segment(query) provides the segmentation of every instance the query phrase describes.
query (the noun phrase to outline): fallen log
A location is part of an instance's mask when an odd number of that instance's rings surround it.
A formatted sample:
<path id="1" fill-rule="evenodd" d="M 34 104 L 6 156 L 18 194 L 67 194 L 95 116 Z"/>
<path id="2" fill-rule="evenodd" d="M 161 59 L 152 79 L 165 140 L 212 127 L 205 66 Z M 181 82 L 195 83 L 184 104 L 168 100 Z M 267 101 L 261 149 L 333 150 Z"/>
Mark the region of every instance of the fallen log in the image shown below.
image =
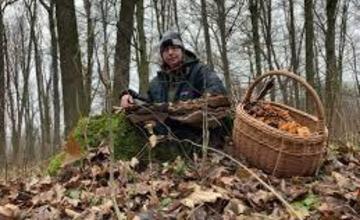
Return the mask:
<path id="1" fill-rule="evenodd" d="M 220 125 L 219 121 L 226 117 L 230 112 L 230 103 L 227 97 L 220 95 L 208 97 L 185 101 L 180 101 L 172 103 L 149 104 L 139 105 L 134 106 L 126 109 L 127 114 L 127 118 L 132 122 L 136 124 L 141 122 L 150 121 L 159 121 L 163 122 L 167 119 L 174 120 L 181 123 L 196 127 L 200 127 L 202 126 L 204 110 L 206 109 L 207 115 L 208 123 L 210 127 L 215 127 Z"/>

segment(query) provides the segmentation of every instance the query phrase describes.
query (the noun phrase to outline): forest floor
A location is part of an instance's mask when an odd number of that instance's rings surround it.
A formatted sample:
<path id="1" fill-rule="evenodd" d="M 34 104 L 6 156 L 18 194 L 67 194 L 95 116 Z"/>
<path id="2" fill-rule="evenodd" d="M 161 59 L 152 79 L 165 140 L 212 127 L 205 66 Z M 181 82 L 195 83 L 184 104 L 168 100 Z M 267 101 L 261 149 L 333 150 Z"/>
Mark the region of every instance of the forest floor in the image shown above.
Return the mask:
<path id="1" fill-rule="evenodd" d="M 355 147 L 348 144 L 343 144 L 328 150 L 326 159 L 316 177 L 298 177 L 282 179 L 268 175 L 257 169 L 252 168 L 250 173 L 225 156 L 218 153 L 210 153 L 208 159 L 204 162 L 199 158 L 189 161 L 179 158 L 172 162 L 166 163 L 151 163 L 145 166 L 138 163 L 136 159 L 128 162 L 120 161 L 111 162 L 109 150 L 106 146 L 91 151 L 79 161 L 68 165 L 61 169 L 60 173 L 56 177 L 42 176 L 33 176 L 27 179 L 20 178 L 0 184 L 0 219 L 184 219 L 360 219 L 360 153 Z M 276 195 L 261 183 L 256 177 L 260 178 L 278 194 Z"/>

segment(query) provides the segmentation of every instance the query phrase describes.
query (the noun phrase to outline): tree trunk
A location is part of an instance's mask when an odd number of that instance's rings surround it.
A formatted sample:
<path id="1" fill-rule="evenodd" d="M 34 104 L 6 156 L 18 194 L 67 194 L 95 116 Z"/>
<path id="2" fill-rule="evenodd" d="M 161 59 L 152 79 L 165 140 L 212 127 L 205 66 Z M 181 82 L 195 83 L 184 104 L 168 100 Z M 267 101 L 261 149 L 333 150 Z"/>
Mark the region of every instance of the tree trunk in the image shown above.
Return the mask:
<path id="1" fill-rule="evenodd" d="M 258 8 L 258 0 L 250 0 L 249 3 L 249 10 L 251 15 L 252 31 L 252 40 L 254 47 L 256 71 L 256 77 L 260 76 L 262 71 L 261 58 L 260 38 L 259 35 L 258 21 L 260 14 Z"/>
<path id="2" fill-rule="evenodd" d="M 138 65 L 139 74 L 140 90 L 139 88 L 140 94 L 146 95 L 149 85 L 149 63 L 147 57 L 146 38 L 144 28 L 144 4 L 143 0 L 138 0 L 136 4 L 136 14 L 138 34 L 138 41 L 139 47 L 138 52 L 140 53 L 139 58 L 139 67 Z"/>
<path id="3" fill-rule="evenodd" d="M 3 21 L 3 12 L 1 8 L 0 9 L 0 159 L 1 163 L 5 161 L 6 145 L 6 135 L 5 112 L 5 65 L 4 61 L 5 61 L 4 37 L 5 33 L 5 29 Z"/>
<path id="4" fill-rule="evenodd" d="M 338 0 L 327 0 L 326 4 L 327 26 L 325 39 L 326 59 L 326 71 L 325 94 L 325 98 L 326 114 L 329 126 L 331 128 L 332 117 L 337 95 L 339 91 L 339 84 L 337 67 L 336 63 L 335 44 L 335 31 L 336 15 L 336 11 Z"/>
<path id="5" fill-rule="evenodd" d="M 118 23 L 117 24 L 117 38 L 115 50 L 115 60 L 113 86 L 113 98 L 112 103 L 115 104 L 118 102 L 121 91 L 128 88 L 129 84 L 129 74 L 131 51 L 131 43 L 133 31 L 133 21 L 135 5 L 135 1 L 131 0 L 126 0 L 121 2 L 120 14 Z"/>
<path id="6" fill-rule="evenodd" d="M 164 31 L 162 28 L 161 18 L 159 17 L 161 17 L 158 7 L 158 0 L 153 0 L 154 7 L 155 9 L 156 21 L 158 33 L 160 37 L 161 37 Z"/>
<path id="7" fill-rule="evenodd" d="M 26 40 L 25 31 L 22 22 L 20 26 L 21 43 L 21 47 L 19 52 L 20 60 L 20 66 L 22 74 L 23 80 L 22 92 L 20 92 L 19 79 L 16 79 L 16 86 L 15 84 L 17 96 L 18 109 L 17 112 L 17 123 L 13 141 L 13 148 L 14 150 L 13 159 L 19 159 L 20 142 L 22 133 L 23 119 L 26 112 L 28 100 L 30 98 L 29 87 L 29 82 L 31 58 L 31 53 L 33 46 L 33 42 L 30 40 L 28 40 L 28 44 L 26 47 Z M 31 39 L 34 34 L 34 29 L 30 27 L 30 33 L 29 38 Z"/>
<path id="8" fill-rule="evenodd" d="M 263 16 L 262 22 L 263 24 L 263 33 L 265 40 L 267 50 L 266 51 L 266 59 L 268 63 L 268 68 L 269 70 L 273 70 L 272 51 L 272 44 L 273 46 L 272 39 L 272 0 L 268 0 L 260 2 Z M 275 88 L 271 88 L 271 100 L 275 102 Z M 264 3 L 266 3 L 266 8 L 264 4 Z"/>
<path id="9" fill-rule="evenodd" d="M 40 144 L 41 152 L 44 159 L 48 156 L 50 143 L 50 126 L 49 111 L 49 107 L 47 104 L 47 96 L 46 91 L 44 88 L 44 79 L 42 69 L 42 60 L 41 56 L 38 42 L 38 38 L 36 35 L 35 29 L 37 14 L 37 5 L 36 1 L 32 1 L 30 4 L 26 3 L 27 10 L 28 10 L 31 33 L 34 33 L 30 37 L 31 42 L 34 46 L 34 50 L 35 70 L 37 87 L 38 101 L 39 112 L 41 135 L 41 140 Z M 28 119 L 25 120 L 26 126 L 33 130 L 33 125 L 30 126 L 26 123 L 30 123 L 33 117 L 30 118 L 28 110 L 31 107 L 27 106 L 27 110 L 25 111 L 26 115 L 24 116 Z M 28 149 L 27 151 L 30 155 L 34 155 L 33 149 Z"/>
<path id="10" fill-rule="evenodd" d="M 272 55 L 272 48 L 271 50 L 272 44 L 272 38 L 271 34 L 272 28 L 272 15 L 271 10 L 272 0 L 267 0 L 265 1 L 261 1 L 261 5 L 263 17 L 262 22 L 263 20 L 263 31 L 265 40 L 266 48 L 267 48 L 266 53 L 266 58 L 268 65 L 269 70 L 272 70 L 273 68 Z M 264 3 L 266 3 L 266 8 L 264 4 Z"/>
<path id="11" fill-rule="evenodd" d="M 290 21 L 289 30 L 290 39 L 291 57 L 291 62 L 292 70 L 295 74 L 299 75 L 298 72 L 298 59 L 297 55 L 296 36 L 295 24 L 294 11 L 294 4 L 293 0 L 289 0 Z M 295 106 L 298 108 L 300 108 L 300 98 L 299 87 L 298 83 L 295 83 L 294 85 L 295 99 Z"/>
<path id="12" fill-rule="evenodd" d="M 49 24 L 51 36 L 51 68 L 53 75 L 53 95 L 54 117 L 54 127 L 53 142 L 55 149 L 60 143 L 60 104 L 59 83 L 58 58 L 58 48 L 56 31 L 54 14 L 55 4 L 54 0 L 51 0 L 50 7 L 49 20 Z"/>
<path id="13" fill-rule="evenodd" d="M 26 104 L 24 117 L 25 127 L 25 132 L 24 137 L 25 135 L 25 147 L 22 152 L 23 152 L 22 164 L 26 169 L 27 164 L 29 161 L 33 161 L 41 158 L 37 158 L 35 154 L 35 142 L 36 136 L 35 138 L 35 133 L 34 122 L 33 124 L 34 118 L 33 107 L 30 103 L 30 100 L 28 99 Z"/>
<path id="14" fill-rule="evenodd" d="M 221 45 L 220 51 L 223 68 L 223 72 L 225 80 L 225 84 L 228 91 L 231 91 L 231 80 L 230 76 L 229 63 L 227 55 L 226 31 L 226 20 L 225 1 L 223 0 L 216 0 L 218 16 L 218 18 L 217 22 L 220 30 L 220 35 Z"/>
<path id="15" fill-rule="evenodd" d="M 108 42 L 108 33 L 107 29 L 108 21 L 107 22 L 109 8 L 107 0 L 102 0 L 100 5 L 101 15 L 102 28 L 103 36 L 103 58 L 104 66 L 102 72 L 101 69 L 99 57 L 98 55 L 97 57 L 98 69 L 100 79 L 104 86 L 105 90 L 105 106 L 106 112 L 110 112 L 112 107 L 111 98 L 111 87 L 110 72 L 109 63 Z"/>
<path id="16" fill-rule="evenodd" d="M 58 50 L 57 39 L 54 14 L 55 6 L 55 0 L 49 0 L 50 2 L 48 6 L 43 0 L 39 1 L 48 13 L 48 17 L 49 27 L 51 39 L 51 61 L 50 70 L 52 78 L 53 103 L 53 115 L 54 113 L 53 119 L 54 123 L 53 134 L 53 147 L 51 154 L 53 154 L 60 143 L 60 100 L 59 89 L 58 56 Z M 49 100 L 46 101 L 49 102 Z"/>
<path id="17" fill-rule="evenodd" d="M 206 49 L 207 59 L 207 63 L 213 70 L 214 64 L 213 66 L 212 55 L 212 51 L 210 37 L 209 30 L 209 26 L 207 18 L 207 11 L 206 4 L 206 0 L 201 0 L 201 12 L 202 18 L 201 16 L 203 26 L 204 28 L 204 36 Z"/>
<path id="18" fill-rule="evenodd" d="M 6 67 L 6 93 L 9 101 L 8 105 L 9 109 L 9 117 L 11 124 L 11 144 L 14 152 L 15 150 L 15 144 L 17 141 L 15 140 L 18 135 L 17 134 L 17 128 L 16 115 L 17 113 L 15 109 L 15 102 L 12 89 L 11 79 L 13 79 L 14 86 L 15 90 L 15 96 L 17 99 L 19 90 L 18 92 L 16 85 L 17 80 L 18 76 L 18 62 L 13 62 L 15 63 L 13 73 L 12 77 L 11 75 L 11 68 L 9 68 L 10 64 L 10 58 L 8 50 L 8 45 L 6 35 L 5 33 L 3 36 L 4 40 L 3 49 L 3 51 L 5 55 Z M 17 55 L 19 51 L 18 47 L 17 46 L 16 48 L 15 46 L 14 51 Z M 15 56 L 15 61 L 17 57 L 18 56 Z"/>
<path id="19" fill-rule="evenodd" d="M 357 65 L 357 57 L 356 48 L 354 44 L 354 42 L 351 42 L 352 53 L 353 57 L 353 71 L 356 84 L 357 92 L 360 97 L 360 82 Z"/>
<path id="20" fill-rule="evenodd" d="M 178 11 L 177 2 L 178 1 L 174 0 L 171 2 L 173 3 L 174 17 L 174 21 L 177 28 L 177 31 L 180 32 L 180 28 L 178 18 Z"/>
<path id="21" fill-rule="evenodd" d="M 60 65 L 62 77 L 63 102 L 64 106 L 65 134 L 68 134 L 75 125 L 81 116 L 86 116 L 85 105 L 85 96 L 82 72 L 81 54 L 79 45 L 77 27 L 74 2 L 73 0 L 56 0 L 56 13 L 58 36 L 60 51 Z"/>
<path id="22" fill-rule="evenodd" d="M 162 34 L 168 30 L 169 30 L 170 26 L 174 24 L 175 22 L 175 24 L 179 30 L 179 26 L 177 16 L 177 7 L 176 0 L 169 0 L 171 1 L 163 0 L 153 0 L 153 6 L 155 10 L 156 21 L 158 33 L 161 39 Z M 172 13 L 174 13 L 174 16 L 172 16 Z M 173 12 L 172 9 L 172 7 L 173 8 Z"/>
<path id="23" fill-rule="evenodd" d="M 85 81 L 84 85 L 85 89 L 85 97 L 86 95 L 85 104 L 85 111 L 87 115 L 90 113 L 91 107 L 91 101 L 92 103 L 91 96 L 92 77 L 93 73 L 93 58 L 95 39 L 94 26 L 94 22 L 91 16 L 91 9 L 92 5 L 91 0 L 84 0 L 84 6 L 86 14 L 87 24 L 87 67 L 85 75 Z"/>
<path id="24" fill-rule="evenodd" d="M 31 31 L 35 34 L 31 35 L 31 40 L 34 46 L 34 52 L 35 68 L 37 87 L 38 99 L 38 103 L 40 119 L 41 139 L 41 143 L 40 145 L 42 154 L 46 155 L 47 153 L 45 152 L 49 149 L 45 149 L 45 146 L 50 143 L 46 141 L 49 140 L 48 134 L 49 136 L 49 130 L 46 130 L 44 108 L 44 101 L 43 97 L 45 96 L 43 73 L 42 72 L 42 62 L 39 50 L 38 40 L 35 33 L 35 26 L 36 22 L 37 14 L 37 5 L 34 1 L 31 9 L 31 5 L 27 5 L 29 15 L 30 19 L 30 25 Z"/>
<path id="25" fill-rule="evenodd" d="M 313 22 L 314 17 L 313 12 L 314 8 L 313 4 L 313 0 L 304 0 L 304 4 L 305 24 L 305 54 L 306 78 L 307 82 L 315 88 L 316 88 L 315 83 L 315 74 L 314 53 L 314 20 Z M 310 111 L 310 113 L 314 111 L 314 107 L 312 98 L 309 92 L 306 92 L 306 108 L 309 113 Z"/>
<path id="26" fill-rule="evenodd" d="M 337 65 L 338 72 L 339 90 L 340 92 L 342 87 L 343 65 L 343 60 L 344 54 L 347 38 L 347 27 L 348 15 L 349 1 L 343 1 L 341 19 L 341 24 L 340 29 L 341 27 L 339 40 L 338 57 L 338 67 Z"/>

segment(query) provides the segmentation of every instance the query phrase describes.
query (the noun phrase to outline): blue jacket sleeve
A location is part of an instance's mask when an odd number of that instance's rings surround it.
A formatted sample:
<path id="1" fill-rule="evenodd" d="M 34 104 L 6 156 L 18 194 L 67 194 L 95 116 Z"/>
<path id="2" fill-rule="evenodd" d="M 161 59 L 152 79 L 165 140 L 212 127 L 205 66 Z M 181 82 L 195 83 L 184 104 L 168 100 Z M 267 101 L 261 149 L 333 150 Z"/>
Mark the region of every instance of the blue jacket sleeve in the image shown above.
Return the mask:
<path id="1" fill-rule="evenodd" d="M 226 95 L 227 92 L 225 88 L 223 83 L 214 70 L 211 70 L 209 66 L 199 64 L 201 65 L 201 66 L 197 74 L 196 84 L 201 86 L 202 90 L 201 88 L 202 93 L 208 93 L 216 95 L 222 94 L 220 95 Z"/>

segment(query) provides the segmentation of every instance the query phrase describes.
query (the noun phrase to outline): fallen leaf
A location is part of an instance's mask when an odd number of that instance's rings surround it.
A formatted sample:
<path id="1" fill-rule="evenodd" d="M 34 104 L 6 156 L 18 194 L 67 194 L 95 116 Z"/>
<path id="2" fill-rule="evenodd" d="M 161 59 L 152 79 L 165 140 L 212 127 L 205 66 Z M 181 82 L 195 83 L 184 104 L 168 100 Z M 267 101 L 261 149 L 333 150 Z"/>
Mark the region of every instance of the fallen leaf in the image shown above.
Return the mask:
<path id="1" fill-rule="evenodd" d="M 79 218 L 81 214 L 73 210 L 69 209 L 65 209 L 65 211 L 66 215 L 67 215 L 72 218 L 74 219 Z"/>
<path id="2" fill-rule="evenodd" d="M 34 196 L 31 201 L 32 201 L 32 204 L 37 206 L 37 205 L 49 203 L 51 200 L 52 202 L 52 200 L 55 195 L 55 193 L 51 190 L 50 190 Z"/>
<path id="3" fill-rule="evenodd" d="M 190 208 L 194 208 L 197 205 L 206 202 L 212 203 L 216 201 L 218 198 L 222 198 L 222 194 L 221 193 L 213 192 L 214 191 L 210 189 L 206 190 L 202 190 L 200 186 L 196 185 L 194 188 L 194 192 L 189 195 L 188 197 L 181 200 L 181 203 Z"/>
<path id="4" fill-rule="evenodd" d="M 174 182 L 171 180 L 157 180 L 153 181 L 150 181 L 151 186 L 152 186 L 155 191 L 160 191 L 166 195 L 170 193 L 170 188 L 174 186 Z"/>
<path id="5" fill-rule="evenodd" d="M 60 211 L 53 207 L 48 205 L 43 205 L 34 210 L 34 212 L 31 219 L 43 220 L 60 219 Z"/>
<path id="6" fill-rule="evenodd" d="M 332 176 L 335 180 L 337 184 L 340 188 L 341 189 L 346 189 L 355 190 L 356 186 L 354 185 L 350 179 L 343 175 L 337 172 L 333 171 L 331 174 Z"/>
<path id="7" fill-rule="evenodd" d="M 221 177 L 219 181 L 225 186 L 231 186 L 235 180 L 237 178 L 233 176 L 223 176 L 225 177 Z"/>
<path id="8" fill-rule="evenodd" d="M 66 197 L 62 200 L 61 204 L 65 205 L 67 207 L 71 206 L 71 207 L 75 208 L 79 207 L 79 206 L 81 203 L 82 202 L 78 199 L 74 199 Z"/>
<path id="9" fill-rule="evenodd" d="M 208 174 L 209 175 L 209 179 L 212 181 L 216 182 L 218 180 L 226 174 L 228 173 L 227 169 L 223 166 L 219 166 L 221 167 L 217 167 Z"/>
<path id="10" fill-rule="evenodd" d="M 251 174 L 249 172 L 242 168 L 239 168 L 238 170 L 237 168 L 236 175 L 240 180 L 247 180 L 251 178 Z"/>
<path id="11" fill-rule="evenodd" d="M 100 211 L 101 210 L 105 213 L 110 213 L 113 206 L 113 202 L 110 200 L 105 200 L 102 205 L 98 206 L 99 209 L 100 207 Z"/>
<path id="12" fill-rule="evenodd" d="M 4 206 L 0 206 L 0 219 L 2 219 L 2 218 L 11 220 L 12 219 L 17 219 L 20 215 L 20 210 L 18 206 L 11 204 L 7 204 Z"/>
<path id="13" fill-rule="evenodd" d="M 95 190 L 95 194 L 98 196 L 103 197 L 107 197 L 111 196 L 111 187 L 107 186 L 108 187 L 100 187 Z"/>
<path id="14" fill-rule="evenodd" d="M 245 214 L 249 211 L 249 207 L 245 205 L 243 201 L 239 200 L 240 199 L 232 198 L 227 205 L 224 210 L 226 212 L 230 211 L 234 213 L 236 215 Z"/>
<path id="15" fill-rule="evenodd" d="M 257 192 L 253 193 L 248 193 L 248 198 L 252 201 L 257 205 L 259 206 L 263 206 L 265 204 L 269 201 L 275 198 L 274 194 L 270 192 L 262 190 L 258 190 Z"/>
<path id="16" fill-rule="evenodd" d="M 100 174 L 102 171 L 101 167 L 97 165 L 93 165 L 91 168 L 91 173 L 93 177 L 94 177 Z"/>

